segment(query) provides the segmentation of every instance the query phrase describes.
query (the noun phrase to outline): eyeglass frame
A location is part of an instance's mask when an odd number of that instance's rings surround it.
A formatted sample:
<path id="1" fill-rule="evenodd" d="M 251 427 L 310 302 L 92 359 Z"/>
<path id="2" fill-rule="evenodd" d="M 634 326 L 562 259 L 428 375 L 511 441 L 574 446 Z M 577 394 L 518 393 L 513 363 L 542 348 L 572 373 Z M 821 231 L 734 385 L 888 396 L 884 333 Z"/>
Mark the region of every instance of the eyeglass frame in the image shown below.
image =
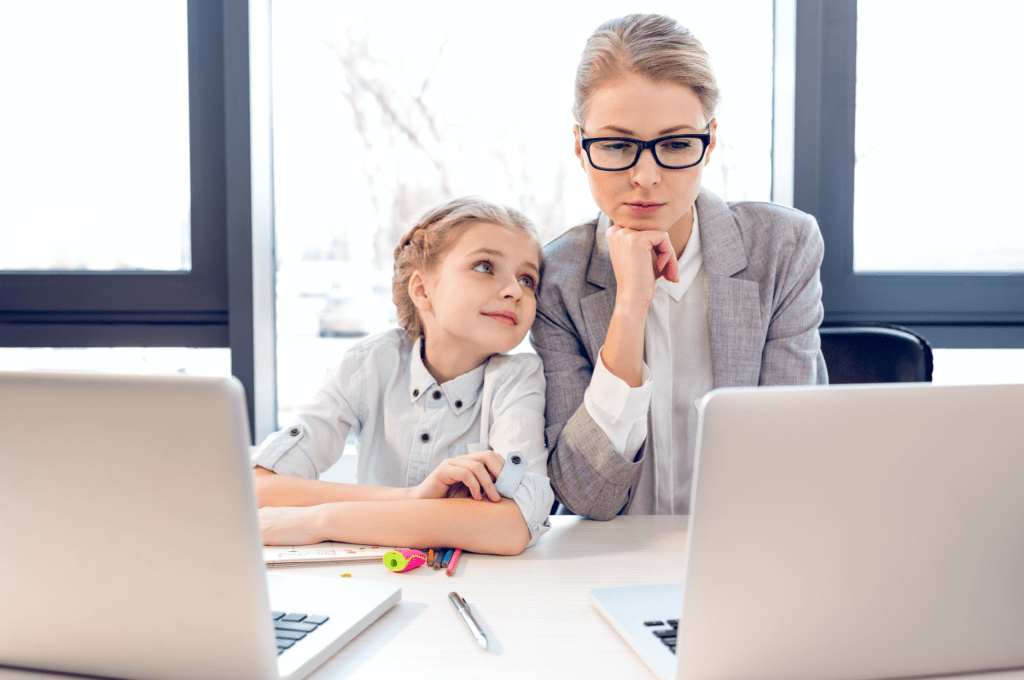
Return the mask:
<path id="1" fill-rule="evenodd" d="M 712 136 L 710 122 L 706 133 L 671 135 L 661 137 L 647 141 L 625 137 L 611 137 L 583 138 L 584 130 L 580 126 L 581 147 L 586 153 L 591 166 L 601 171 L 614 172 L 627 170 L 635 166 L 644 150 L 650 149 L 653 158 L 660 167 L 667 169 L 686 169 L 700 164 L 704 159 Z M 601 167 L 593 162 L 590 151 L 590 146 L 594 143 L 601 141 L 616 141 L 629 142 L 637 144 L 638 149 L 633 162 L 625 167 L 612 169 Z M 702 143 L 702 151 L 700 157 L 692 164 L 681 166 L 670 166 L 661 162 L 657 155 L 655 148 L 658 143 L 677 138 L 699 139 Z"/>

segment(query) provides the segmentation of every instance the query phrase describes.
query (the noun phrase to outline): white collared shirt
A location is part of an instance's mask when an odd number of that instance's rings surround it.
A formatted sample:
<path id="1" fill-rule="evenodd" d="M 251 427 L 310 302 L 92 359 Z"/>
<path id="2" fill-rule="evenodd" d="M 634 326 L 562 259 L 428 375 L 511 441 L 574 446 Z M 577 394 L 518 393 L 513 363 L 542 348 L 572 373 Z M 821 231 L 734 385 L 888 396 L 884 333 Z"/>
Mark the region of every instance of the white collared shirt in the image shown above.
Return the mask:
<path id="1" fill-rule="evenodd" d="M 698 215 L 694 205 L 694 219 L 690 238 L 678 261 L 679 283 L 660 278 L 656 283 L 654 297 L 647 313 L 645 327 L 645 356 L 641 387 L 632 388 L 611 373 L 599 358 L 584 398 L 587 411 L 609 438 L 614 449 L 628 461 L 633 461 L 645 440 L 649 440 L 646 457 L 628 514 L 687 514 L 689 510 L 697 420 L 697 403 L 713 387 L 708 316 L 707 280 L 704 270 Z"/>
<path id="2" fill-rule="evenodd" d="M 355 436 L 358 453 L 357 481 L 362 484 L 405 488 L 419 484 L 445 459 L 478 451 L 493 450 L 504 456 L 517 450 L 526 463 L 526 473 L 513 496 L 531 532 L 530 546 L 550 527 L 547 520 L 554 498 L 546 472 L 547 454 L 544 441 L 545 382 L 541 360 L 535 354 L 495 355 L 471 371 L 439 386 L 421 360 L 419 339 L 414 344 L 400 328 L 363 338 L 346 353 L 339 368 L 321 385 L 314 403 L 301 407 L 293 424 L 269 436 L 253 455 L 253 464 L 281 473 L 313 480 L 337 462 L 342 454 L 350 429 Z"/>

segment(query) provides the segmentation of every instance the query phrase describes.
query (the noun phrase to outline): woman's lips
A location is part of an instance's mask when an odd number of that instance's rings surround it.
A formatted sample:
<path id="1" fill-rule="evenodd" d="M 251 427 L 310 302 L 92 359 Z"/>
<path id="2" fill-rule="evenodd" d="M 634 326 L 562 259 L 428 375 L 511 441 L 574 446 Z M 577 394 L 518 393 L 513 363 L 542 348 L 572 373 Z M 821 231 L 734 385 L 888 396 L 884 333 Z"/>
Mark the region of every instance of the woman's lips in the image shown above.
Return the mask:
<path id="1" fill-rule="evenodd" d="M 633 215 L 642 216 L 649 216 L 654 214 L 665 204 L 658 203 L 638 202 L 624 204 L 632 211 Z"/>

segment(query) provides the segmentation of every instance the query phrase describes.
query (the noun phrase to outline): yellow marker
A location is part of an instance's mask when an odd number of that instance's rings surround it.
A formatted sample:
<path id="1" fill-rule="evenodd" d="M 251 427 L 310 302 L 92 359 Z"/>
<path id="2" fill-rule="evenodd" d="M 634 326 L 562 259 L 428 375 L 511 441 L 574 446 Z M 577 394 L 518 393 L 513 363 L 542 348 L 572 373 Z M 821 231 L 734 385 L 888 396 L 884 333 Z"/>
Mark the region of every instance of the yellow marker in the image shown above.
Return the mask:
<path id="1" fill-rule="evenodd" d="M 351 577 L 351 574 L 349 573 L 344 573 L 340 575 L 342 576 L 340 577 Z"/>

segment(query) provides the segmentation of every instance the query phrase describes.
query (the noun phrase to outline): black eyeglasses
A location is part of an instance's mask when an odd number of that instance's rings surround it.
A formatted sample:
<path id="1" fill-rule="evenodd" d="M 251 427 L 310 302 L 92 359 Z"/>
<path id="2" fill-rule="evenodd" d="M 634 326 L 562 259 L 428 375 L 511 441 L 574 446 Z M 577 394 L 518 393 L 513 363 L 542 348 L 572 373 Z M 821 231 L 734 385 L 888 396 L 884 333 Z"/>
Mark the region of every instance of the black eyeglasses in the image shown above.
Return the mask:
<path id="1" fill-rule="evenodd" d="M 606 171 L 619 171 L 628 169 L 636 165 L 642 152 L 649 148 L 657 164 L 665 169 L 682 169 L 692 167 L 701 162 L 711 141 L 710 126 L 709 132 L 701 134 L 672 135 L 645 141 L 622 137 L 589 138 L 581 140 L 582 147 L 587 154 L 591 164 L 596 169 Z"/>

